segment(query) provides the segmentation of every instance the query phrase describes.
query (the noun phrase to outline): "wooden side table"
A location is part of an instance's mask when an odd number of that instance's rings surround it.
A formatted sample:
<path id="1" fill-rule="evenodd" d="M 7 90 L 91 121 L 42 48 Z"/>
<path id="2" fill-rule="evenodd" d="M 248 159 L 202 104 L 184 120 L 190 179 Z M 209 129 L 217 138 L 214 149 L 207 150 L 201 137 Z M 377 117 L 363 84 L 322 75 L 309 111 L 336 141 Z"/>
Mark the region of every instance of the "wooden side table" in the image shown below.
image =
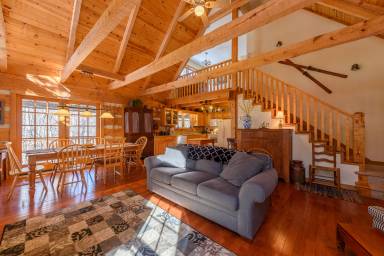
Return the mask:
<path id="1" fill-rule="evenodd" d="M 346 254 L 344 255 L 355 255 L 359 256 L 361 255 L 384 256 L 384 234 L 377 230 L 376 230 L 369 226 L 365 225 L 361 225 L 342 223 L 337 223 L 337 234 L 338 248 Z"/>

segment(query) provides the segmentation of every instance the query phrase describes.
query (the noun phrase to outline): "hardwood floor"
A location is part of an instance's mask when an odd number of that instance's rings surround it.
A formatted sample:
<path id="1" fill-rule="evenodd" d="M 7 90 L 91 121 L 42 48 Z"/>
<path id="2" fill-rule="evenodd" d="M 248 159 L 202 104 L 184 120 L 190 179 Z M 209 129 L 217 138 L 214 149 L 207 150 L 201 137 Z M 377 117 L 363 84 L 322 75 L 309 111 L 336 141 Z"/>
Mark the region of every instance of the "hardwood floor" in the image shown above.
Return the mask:
<path id="1" fill-rule="evenodd" d="M 367 204 L 372 203 L 384 205 L 382 201 L 374 202 L 367 199 L 364 204 L 356 204 L 345 201 L 322 197 L 310 193 L 298 191 L 290 184 L 280 183 L 272 198 L 272 207 L 264 223 L 252 241 L 247 240 L 228 230 L 161 197 L 150 192 L 146 189 L 145 174 L 142 169 L 132 169 L 130 174 L 123 178 L 117 177 L 115 181 L 111 176 L 105 186 L 100 180 L 95 184 L 94 180 L 87 174 L 87 193 L 82 192 L 80 184 L 67 186 L 65 191 L 59 196 L 52 186 L 45 197 L 41 195 L 42 185 L 37 183 L 35 197 L 31 200 L 28 190 L 28 186 L 18 187 L 10 201 L 6 202 L 6 195 L 9 189 L 9 182 L 0 184 L 0 230 L 2 230 L 5 224 L 14 222 L 23 218 L 49 212 L 59 208 L 63 208 L 73 204 L 125 189 L 132 189 L 146 198 L 157 204 L 207 236 L 239 255 L 339 255 L 336 245 L 336 223 L 340 221 L 370 225 L 370 220 L 367 211 Z"/>

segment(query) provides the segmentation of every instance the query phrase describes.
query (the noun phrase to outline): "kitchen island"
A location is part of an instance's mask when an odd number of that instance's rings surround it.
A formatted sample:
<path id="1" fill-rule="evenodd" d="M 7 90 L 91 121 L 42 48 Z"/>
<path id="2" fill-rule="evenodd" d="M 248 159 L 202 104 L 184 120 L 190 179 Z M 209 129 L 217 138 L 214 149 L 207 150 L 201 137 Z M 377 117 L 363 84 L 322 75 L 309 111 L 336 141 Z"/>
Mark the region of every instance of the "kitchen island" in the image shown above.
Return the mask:
<path id="1" fill-rule="evenodd" d="M 165 136 L 154 136 L 154 155 L 164 154 L 165 150 L 167 147 L 176 146 L 177 144 L 177 135 L 167 135 Z M 197 141 L 202 140 L 207 140 L 208 138 L 207 134 L 204 134 L 198 133 L 196 134 L 187 134 L 186 133 L 188 144 L 190 140 L 192 141 L 197 139 Z M 190 143 L 192 144 L 196 144 L 197 143 Z"/>

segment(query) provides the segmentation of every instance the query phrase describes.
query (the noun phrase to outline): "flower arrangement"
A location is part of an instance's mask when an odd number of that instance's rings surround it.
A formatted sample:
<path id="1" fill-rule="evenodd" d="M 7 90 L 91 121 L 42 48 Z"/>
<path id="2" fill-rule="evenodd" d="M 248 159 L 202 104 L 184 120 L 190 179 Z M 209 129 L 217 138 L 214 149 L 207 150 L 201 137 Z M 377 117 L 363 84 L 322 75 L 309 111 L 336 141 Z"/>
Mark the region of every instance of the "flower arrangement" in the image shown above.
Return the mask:
<path id="1" fill-rule="evenodd" d="M 250 116 L 251 113 L 254 107 L 251 101 L 245 100 L 243 100 L 240 104 L 240 109 L 246 114 L 244 115 Z"/>

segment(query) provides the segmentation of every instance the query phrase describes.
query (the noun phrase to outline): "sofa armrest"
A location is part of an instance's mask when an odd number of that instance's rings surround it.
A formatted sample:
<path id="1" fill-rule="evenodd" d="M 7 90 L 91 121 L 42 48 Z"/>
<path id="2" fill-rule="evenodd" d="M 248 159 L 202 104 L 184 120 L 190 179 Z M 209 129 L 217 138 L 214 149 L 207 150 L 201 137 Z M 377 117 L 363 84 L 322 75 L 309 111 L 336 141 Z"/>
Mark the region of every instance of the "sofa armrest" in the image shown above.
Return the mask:
<path id="1" fill-rule="evenodd" d="M 164 165 L 164 163 L 159 157 L 164 155 L 161 155 L 157 156 L 150 156 L 145 158 L 144 161 L 144 165 L 146 170 L 147 178 L 147 187 L 150 191 L 151 189 L 151 181 L 150 177 L 151 171 L 152 169 Z"/>
<path id="2" fill-rule="evenodd" d="M 238 223 L 238 233 L 245 237 L 252 240 L 254 235 L 262 223 L 269 208 L 270 203 L 269 198 L 272 193 L 276 187 L 278 181 L 278 177 L 277 173 L 275 169 L 270 169 L 262 172 L 253 177 L 248 180 L 241 186 L 239 194 L 239 198 Z"/>
<path id="3" fill-rule="evenodd" d="M 270 196 L 276 187 L 278 182 L 278 177 L 277 173 L 275 169 L 268 169 L 256 175 L 245 182 L 241 187 L 239 194 L 239 198 L 240 202 L 248 203 L 253 202 L 261 203 Z"/>

